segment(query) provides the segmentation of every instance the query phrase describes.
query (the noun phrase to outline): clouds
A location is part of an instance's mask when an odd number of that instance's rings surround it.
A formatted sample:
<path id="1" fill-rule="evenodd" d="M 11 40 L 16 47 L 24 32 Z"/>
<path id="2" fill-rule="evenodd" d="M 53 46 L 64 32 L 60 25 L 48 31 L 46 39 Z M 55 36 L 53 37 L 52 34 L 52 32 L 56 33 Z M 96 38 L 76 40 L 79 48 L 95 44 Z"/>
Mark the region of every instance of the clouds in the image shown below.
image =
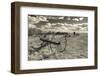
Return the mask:
<path id="1" fill-rule="evenodd" d="M 64 17 L 60 17 L 57 19 L 64 19 Z"/>
<path id="2" fill-rule="evenodd" d="M 71 20 L 75 21 L 79 21 L 79 19 L 77 18 L 75 18 Z"/>
<path id="3" fill-rule="evenodd" d="M 33 16 L 28 16 L 28 19 L 31 24 L 35 24 L 41 22 L 39 21 L 44 21 L 48 22 L 47 18 L 43 16 L 39 16 L 33 17 L 35 16 L 31 17 Z"/>
<path id="4" fill-rule="evenodd" d="M 48 22 L 47 18 L 43 16 L 37 16 L 37 19 L 41 20 L 39 21 L 44 21 Z"/>
<path id="5" fill-rule="evenodd" d="M 30 15 L 32 16 L 28 16 L 29 26 L 29 28 L 41 29 L 39 30 L 44 31 L 55 31 L 59 32 L 57 31 L 62 32 L 77 31 L 82 32 L 80 31 L 85 32 L 87 32 L 88 29 L 86 28 L 88 28 L 87 17 L 80 17 L 66 16 L 48 16 L 34 15 Z"/>
<path id="6" fill-rule="evenodd" d="M 81 21 L 85 18 L 82 17 L 80 17 L 79 20 Z"/>
<path id="7" fill-rule="evenodd" d="M 74 18 L 71 20 L 76 21 L 81 21 L 85 18 L 81 17 L 78 17 L 80 18 Z"/>

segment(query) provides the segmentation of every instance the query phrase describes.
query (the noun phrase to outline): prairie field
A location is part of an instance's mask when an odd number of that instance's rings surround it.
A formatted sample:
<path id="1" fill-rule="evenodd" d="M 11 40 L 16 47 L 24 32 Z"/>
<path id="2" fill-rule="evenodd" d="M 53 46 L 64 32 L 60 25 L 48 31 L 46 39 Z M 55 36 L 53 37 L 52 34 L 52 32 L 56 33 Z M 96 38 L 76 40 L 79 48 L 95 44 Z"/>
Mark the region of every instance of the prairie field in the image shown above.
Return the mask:
<path id="1" fill-rule="evenodd" d="M 70 36 L 65 37 L 64 35 L 53 35 L 55 36 L 50 35 L 45 38 L 49 41 L 45 41 L 47 42 L 41 40 L 40 38 L 43 36 L 40 35 L 33 35 L 35 34 L 28 36 L 28 60 L 46 60 L 61 59 L 75 59 L 88 58 L 88 33 L 78 33 L 78 35 L 73 35 L 73 33 L 69 33 Z"/>

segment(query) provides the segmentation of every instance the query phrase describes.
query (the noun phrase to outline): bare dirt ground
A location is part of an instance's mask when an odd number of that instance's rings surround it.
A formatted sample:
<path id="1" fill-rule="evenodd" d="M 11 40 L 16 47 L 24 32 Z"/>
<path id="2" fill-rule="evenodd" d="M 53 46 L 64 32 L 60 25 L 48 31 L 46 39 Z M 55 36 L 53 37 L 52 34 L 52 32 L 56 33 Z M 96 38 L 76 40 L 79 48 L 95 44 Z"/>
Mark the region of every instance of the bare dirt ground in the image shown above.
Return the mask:
<path id="1" fill-rule="evenodd" d="M 38 36 L 35 37 L 34 35 L 28 37 L 28 60 L 45 60 L 60 59 L 74 59 L 87 58 L 88 56 L 88 49 L 87 51 L 88 47 L 88 37 L 87 33 L 81 33 L 77 36 L 72 36 L 68 38 L 67 39 L 67 44 L 65 49 L 63 50 L 65 51 L 59 51 L 55 50 L 57 49 L 57 47 L 53 47 L 52 46 L 53 50 L 50 49 L 50 45 L 48 45 L 44 47 L 39 50 L 34 50 L 33 47 L 38 48 L 41 44 L 42 42 Z M 63 38 L 60 40 L 65 40 Z M 57 39 L 56 41 L 58 41 Z"/>

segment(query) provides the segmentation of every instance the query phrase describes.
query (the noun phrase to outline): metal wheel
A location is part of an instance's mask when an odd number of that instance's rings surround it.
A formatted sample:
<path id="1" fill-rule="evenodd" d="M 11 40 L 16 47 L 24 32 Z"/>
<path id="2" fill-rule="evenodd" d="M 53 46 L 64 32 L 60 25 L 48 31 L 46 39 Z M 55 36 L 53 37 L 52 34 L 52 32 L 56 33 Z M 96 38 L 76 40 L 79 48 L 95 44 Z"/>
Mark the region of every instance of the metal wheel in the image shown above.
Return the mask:
<path id="1" fill-rule="evenodd" d="M 67 40 L 65 36 L 63 35 L 52 35 L 51 40 L 55 42 L 60 43 L 59 45 L 51 44 L 50 45 L 50 49 L 53 51 L 58 52 L 62 52 L 66 50 L 67 42 Z"/>

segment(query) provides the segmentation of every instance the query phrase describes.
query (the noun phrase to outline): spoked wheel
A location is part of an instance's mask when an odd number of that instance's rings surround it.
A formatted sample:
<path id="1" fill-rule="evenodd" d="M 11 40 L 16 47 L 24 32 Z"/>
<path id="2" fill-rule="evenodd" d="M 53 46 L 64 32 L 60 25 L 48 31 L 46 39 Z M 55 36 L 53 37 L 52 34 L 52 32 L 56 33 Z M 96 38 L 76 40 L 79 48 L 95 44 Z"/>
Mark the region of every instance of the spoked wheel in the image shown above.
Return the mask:
<path id="1" fill-rule="evenodd" d="M 52 35 L 51 40 L 57 43 L 60 43 L 56 45 L 54 44 L 50 44 L 50 49 L 55 52 L 62 52 L 66 50 L 67 42 L 66 37 L 63 35 Z"/>

